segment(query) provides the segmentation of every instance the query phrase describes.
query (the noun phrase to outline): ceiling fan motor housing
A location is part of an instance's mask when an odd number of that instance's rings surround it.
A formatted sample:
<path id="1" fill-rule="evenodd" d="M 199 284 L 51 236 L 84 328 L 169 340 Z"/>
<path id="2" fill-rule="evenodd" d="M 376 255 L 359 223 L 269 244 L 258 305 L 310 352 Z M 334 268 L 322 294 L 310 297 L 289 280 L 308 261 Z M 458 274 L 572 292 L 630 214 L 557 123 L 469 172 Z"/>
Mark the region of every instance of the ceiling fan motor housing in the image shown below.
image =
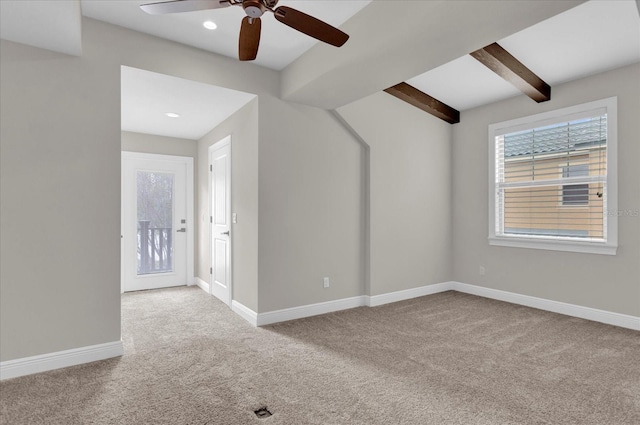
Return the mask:
<path id="1" fill-rule="evenodd" d="M 262 16 L 266 9 L 262 2 L 258 0 L 244 0 L 242 4 L 244 10 L 248 17 L 253 18 L 259 18 Z"/>
<path id="2" fill-rule="evenodd" d="M 246 16 L 242 21 L 239 38 L 239 59 L 243 61 L 255 60 L 257 54 L 260 40 L 261 26 L 261 16 L 267 11 L 274 13 L 276 20 L 294 29 L 318 40 L 340 48 L 349 38 L 348 34 L 314 17 L 287 6 L 282 6 L 274 9 L 279 0 L 170 0 L 140 5 L 141 9 L 150 14 L 158 15 L 202 10 L 223 8 L 231 6 L 242 6 Z"/>

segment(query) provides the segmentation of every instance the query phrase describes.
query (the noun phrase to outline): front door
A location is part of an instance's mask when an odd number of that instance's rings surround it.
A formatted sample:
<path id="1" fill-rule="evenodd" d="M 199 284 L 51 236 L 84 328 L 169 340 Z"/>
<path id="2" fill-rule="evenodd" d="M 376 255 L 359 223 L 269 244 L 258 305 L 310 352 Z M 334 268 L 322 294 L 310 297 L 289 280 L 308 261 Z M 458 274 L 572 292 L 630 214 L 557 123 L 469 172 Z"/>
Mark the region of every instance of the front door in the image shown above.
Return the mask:
<path id="1" fill-rule="evenodd" d="M 232 292 L 231 287 L 231 189 L 231 144 L 230 135 L 226 138 L 210 147 L 211 197 L 211 276 L 211 294 L 215 296 L 227 304 L 231 305 Z"/>
<path id="2" fill-rule="evenodd" d="M 123 291 L 132 291 L 186 285 L 188 277 L 187 252 L 189 236 L 193 229 L 188 210 L 188 176 L 192 169 L 193 158 L 123 152 L 122 157 L 122 284 Z"/>

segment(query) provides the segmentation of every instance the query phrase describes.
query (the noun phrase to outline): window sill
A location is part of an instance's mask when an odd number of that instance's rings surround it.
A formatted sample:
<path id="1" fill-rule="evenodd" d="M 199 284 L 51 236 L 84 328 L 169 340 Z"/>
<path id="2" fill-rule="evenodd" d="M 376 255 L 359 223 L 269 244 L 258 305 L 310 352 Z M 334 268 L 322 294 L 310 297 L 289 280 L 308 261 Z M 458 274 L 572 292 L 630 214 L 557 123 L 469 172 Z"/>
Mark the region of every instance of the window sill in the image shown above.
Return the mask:
<path id="1" fill-rule="evenodd" d="M 489 244 L 493 246 L 499 246 L 547 250 L 595 254 L 608 255 L 616 255 L 617 245 L 608 245 L 604 243 L 592 242 L 584 242 L 561 240 L 546 240 L 522 237 L 513 238 L 509 237 L 489 237 Z"/>

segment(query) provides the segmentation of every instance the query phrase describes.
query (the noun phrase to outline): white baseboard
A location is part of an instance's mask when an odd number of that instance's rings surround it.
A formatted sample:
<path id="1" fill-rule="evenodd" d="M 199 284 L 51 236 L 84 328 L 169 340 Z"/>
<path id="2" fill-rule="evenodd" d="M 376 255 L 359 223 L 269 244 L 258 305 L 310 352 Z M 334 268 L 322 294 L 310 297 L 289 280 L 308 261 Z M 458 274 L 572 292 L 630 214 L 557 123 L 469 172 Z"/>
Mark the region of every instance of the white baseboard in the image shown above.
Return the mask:
<path id="1" fill-rule="evenodd" d="M 441 283 L 423 286 L 379 295 L 371 296 L 366 296 L 366 305 L 372 307 L 414 298 L 442 292 L 454 289 L 453 286 L 455 282 L 445 282 Z"/>
<path id="2" fill-rule="evenodd" d="M 360 296 L 263 313 L 257 313 L 240 303 L 234 300 L 231 307 L 234 312 L 242 317 L 253 326 L 260 326 L 364 306 L 371 307 L 451 290 L 562 314 L 630 329 L 640 331 L 640 317 L 628 315 L 581 306 L 458 282 L 444 282 L 442 283 L 373 296 Z M 0 380 L 8 379 L 120 356 L 124 354 L 122 340 L 108 343 L 0 362 Z M 196 278 L 196 284 L 208 293 L 208 284 L 200 279 Z"/>
<path id="3" fill-rule="evenodd" d="M 235 300 L 232 300 L 231 310 L 242 317 L 254 327 L 258 326 L 258 321 L 257 317 L 258 317 L 257 313 Z"/>
<path id="4" fill-rule="evenodd" d="M 82 364 L 115 357 L 122 356 L 124 352 L 122 341 L 116 341 L 114 342 L 101 344 L 45 354 L 18 359 L 0 362 L 0 380 L 3 380 L 36 373 Z"/>
<path id="5" fill-rule="evenodd" d="M 366 305 L 366 296 L 357 296 L 354 297 L 319 303 L 262 313 L 258 313 L 257 318 L 257 325 L 261 326 L 297 319 L 329 313 L 342 310 L 349 309 Z"/>
<path id="6" fill-rule="evenodd" d="M 198 277 L 195 277 L 195 284 L 205 291 L 206 293 L 210 293 L 210 286 L 208 282 L 206 282 Z"/>
<path id="7" fill-rule="evenodd" d="M 640 330 L 640 317 L 611 312 L 588 307 L 571 304 L 540 298 L 494 289 L 457 282 L 452 282 L 452 289 L 456 291 L 526 306 L 598 322 L 635 330 Z"/>
<path id="8" fill-rule="evenodd" d="M 239 304 L 245 310 L 232 308 L 238 313 L 255 326 L 260 326 L 338 311 L 363 306 L 374 307 L 389 303 L 401 301 L 451 290 L 544 310 L 635 330 L 640 330 L 640 317 L 633 316 L 545 299 L 458 282 L 451 281 L 373 296 L 360 296 L 263 313 L 256 313 Z"/>

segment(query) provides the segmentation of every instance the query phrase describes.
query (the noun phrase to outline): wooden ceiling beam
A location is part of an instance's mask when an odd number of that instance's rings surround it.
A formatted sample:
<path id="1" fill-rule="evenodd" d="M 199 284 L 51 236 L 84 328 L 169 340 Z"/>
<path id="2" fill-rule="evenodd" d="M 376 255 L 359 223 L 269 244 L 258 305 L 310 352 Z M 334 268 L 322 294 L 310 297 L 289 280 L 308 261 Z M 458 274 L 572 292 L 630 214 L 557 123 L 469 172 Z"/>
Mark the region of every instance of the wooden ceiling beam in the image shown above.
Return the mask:
<path id="1" fill-rule="evenodd" d="M 497 42 L 484 47 L 469 54 L 507 81 L 512 84 L 532 99 L 539 103 L 550 100 L 551 96 L 551 90 L 550 86 L 498 44 Z"/>
<path id="2" fill-rule="evenodd" d="M 460 112 L 414 87 L 404 82 L 385 89 L 384 91 L 414 106 L 451 124 L 460 123 Z"/>

